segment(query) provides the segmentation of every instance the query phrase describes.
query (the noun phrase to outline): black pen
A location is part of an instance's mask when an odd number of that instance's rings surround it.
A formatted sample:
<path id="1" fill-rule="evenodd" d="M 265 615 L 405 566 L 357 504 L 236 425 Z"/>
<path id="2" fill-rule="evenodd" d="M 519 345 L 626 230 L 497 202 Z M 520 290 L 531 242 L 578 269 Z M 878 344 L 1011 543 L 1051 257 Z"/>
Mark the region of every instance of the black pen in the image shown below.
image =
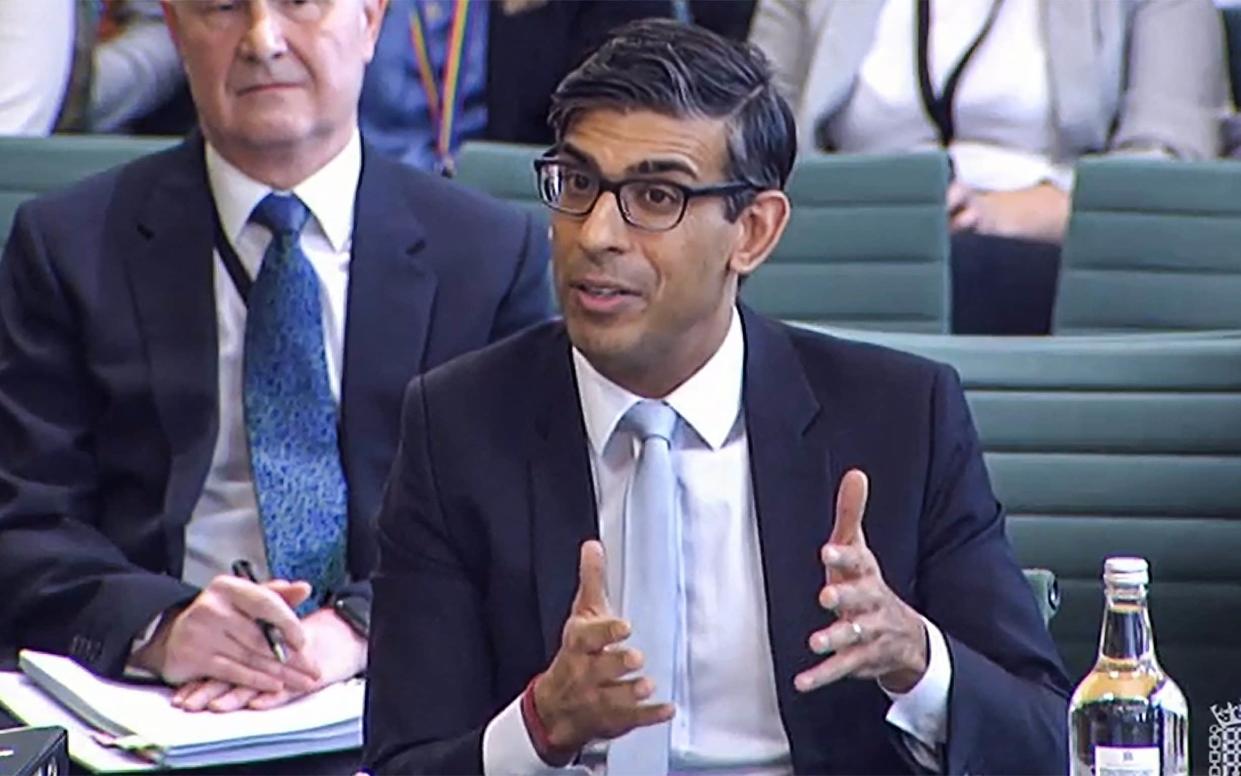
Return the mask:
<path id="1" fill-rule="evenodd" d="M 271 623 L 263 619 L 256 619 L 256 623 L 261 630 L 273 654 L 280 663 L 287 663 L 287 655 L 284 643 L 279 630 Z M 244 559 L 240 559 L 232 562 L 232 572 L 234 576 L 246 579 L 254 583 L 258 582 L 250 562 Z"/>

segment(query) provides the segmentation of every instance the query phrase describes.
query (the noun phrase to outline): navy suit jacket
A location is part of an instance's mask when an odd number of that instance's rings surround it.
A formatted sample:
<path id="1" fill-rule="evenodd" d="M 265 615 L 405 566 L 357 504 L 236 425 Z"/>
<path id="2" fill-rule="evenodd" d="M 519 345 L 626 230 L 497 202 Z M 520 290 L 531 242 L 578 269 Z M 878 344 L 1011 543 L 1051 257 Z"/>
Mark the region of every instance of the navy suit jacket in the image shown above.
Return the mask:
<path id="1" fill-rule="evenodd" d="M 865 469 L 872 484 L 864 531 L 890 588 L 943 630 L 952 660 L 946 772 L 1054 773 L 1065 769 L 1067 682 L 1058 655 L 1004 534 L 1003 512 L 992 494 L 975 432 L 956 374 L 947 366 L 877 347 L 835 339 L 778 324 L 742 308 L 746 347 L 743 396 L 768 610 L 768 629 L 782 723 L 790 740 L 793 768 L 800 773 L 908 772 L 910 765 L 884 717 L 890 703 L 875 681 L 845 680 L 806 695 L 794 690 L 793 676 L 817 663 L 806 642 L 829 618 L 816 601 L 825 575 L 817 552 L 830 534 L 838 481 L 850 467 Z M 599 535 L 588 448 L 565 329 L 556 321 L 426 373 L 411 384 L 404 406 L 402 443 L 379 518 L 380 563 L 375 578 L 364 763 L 380 772 L 468 773 L 482 770 L 481 741 L 485 726 L 553 658 L 576 589 L 580 542 Z"/>
<path id="2" fill-rule="evenodd" d="M 0 642 L 68 654 L 101 674 L 120 671 L 135 636 L 159 611 L 192 598 L 198 591 L 181 582 L 185 528 L 207 477 L 218 431 L 218 356 L 212 232 L 214 204 L 207 184 L 202 138 L 197 136 L 172 149 L 146 157 L 20 208 L 0 266 L 0 632 Z M 440 179 L 411 170 L 365 147 L 356 205 L 346 322 L 340 415 L 342 461 L 349 489 L 348 568 L 355 579 L 366 579 L 375 564 L 373 520 L 396 449 L 401 396 L 413 375 L 550 316 L 546 235 L 528 215 Z"/>

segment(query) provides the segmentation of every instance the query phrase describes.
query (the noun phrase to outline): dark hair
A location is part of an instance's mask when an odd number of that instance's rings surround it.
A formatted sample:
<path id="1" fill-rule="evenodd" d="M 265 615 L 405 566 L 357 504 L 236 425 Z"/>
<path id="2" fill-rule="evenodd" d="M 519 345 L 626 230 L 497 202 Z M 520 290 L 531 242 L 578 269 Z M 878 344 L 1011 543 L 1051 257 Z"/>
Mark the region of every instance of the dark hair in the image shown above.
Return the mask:
<path id="1" fill-rule="evenodd" d="M 609 40 L 561 82 L 552 97 L 549 121 L 560 143 L 579 114 L 594 109 L 647 110 L 676 117 L 722 118 L 726 120 L 728 162 L 725 172 L 731 179 L 748 182 L 760 189 L 784 188 L 796 154 L 796 133 L 791 109 L 774 88 L 767 60 L 760 50 L 750 44 L 726 39 L 702 28 L 666 19 L 645 19 L 626 24 L 613 31 Z M 727 206 L 729 219 L 735 219 L 754 196 L 753 190 L 729 196 Z"/>

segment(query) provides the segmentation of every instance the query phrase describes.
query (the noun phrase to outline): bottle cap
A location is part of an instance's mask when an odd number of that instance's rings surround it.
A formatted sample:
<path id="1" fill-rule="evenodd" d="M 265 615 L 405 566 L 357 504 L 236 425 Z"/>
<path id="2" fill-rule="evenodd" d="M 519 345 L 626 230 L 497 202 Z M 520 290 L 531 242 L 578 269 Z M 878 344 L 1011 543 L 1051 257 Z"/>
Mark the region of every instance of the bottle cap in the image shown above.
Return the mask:
<path id="1" fill-rule="evenodd" d="M 1149 580 L 1148 563 L 1144 558 L 1134 557 L 1108 557 L 1104 565 L 1104 581 L 1110 583 L 1126 585 L 1148 584 Z"/>

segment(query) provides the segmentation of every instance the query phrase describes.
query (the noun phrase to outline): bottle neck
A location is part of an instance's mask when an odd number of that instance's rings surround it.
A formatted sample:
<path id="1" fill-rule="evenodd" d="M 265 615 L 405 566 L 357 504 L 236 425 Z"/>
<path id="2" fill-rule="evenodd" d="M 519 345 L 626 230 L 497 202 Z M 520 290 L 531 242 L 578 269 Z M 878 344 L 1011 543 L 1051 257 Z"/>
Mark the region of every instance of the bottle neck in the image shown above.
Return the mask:
<path id="1" fill-rule="evenodd" d="M 1130 663 L 1155 664 L 1152 628 L 1150 622 L 1144 585 L 1120 585 L 1108 584 L 1106 588 L 1106 605 L 1099 652 L 1100 659 Z"/>

